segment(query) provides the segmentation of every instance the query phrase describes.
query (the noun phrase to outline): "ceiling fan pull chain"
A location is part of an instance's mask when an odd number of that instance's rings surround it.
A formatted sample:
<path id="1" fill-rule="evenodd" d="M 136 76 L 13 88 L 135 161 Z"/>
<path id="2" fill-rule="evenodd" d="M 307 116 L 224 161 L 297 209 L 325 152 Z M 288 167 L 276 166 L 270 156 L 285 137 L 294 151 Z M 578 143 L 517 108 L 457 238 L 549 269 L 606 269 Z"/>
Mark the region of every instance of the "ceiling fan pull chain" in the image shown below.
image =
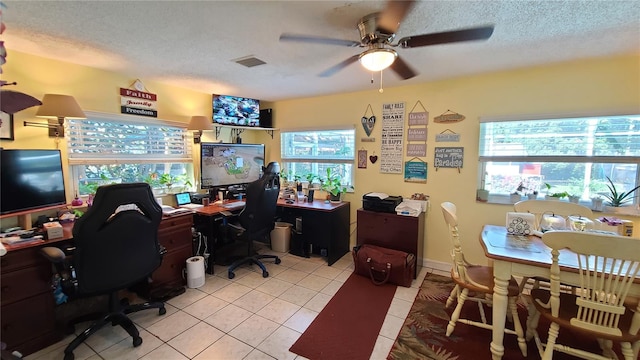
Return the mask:
<path id="1" fill-rule="evenodd" d="M 383 93 L 384 89 L 383 91 L 383 78 L 382 74 L 383 72 L 381 69 L 380 74 L 380 86 L 379 93 Z"/>

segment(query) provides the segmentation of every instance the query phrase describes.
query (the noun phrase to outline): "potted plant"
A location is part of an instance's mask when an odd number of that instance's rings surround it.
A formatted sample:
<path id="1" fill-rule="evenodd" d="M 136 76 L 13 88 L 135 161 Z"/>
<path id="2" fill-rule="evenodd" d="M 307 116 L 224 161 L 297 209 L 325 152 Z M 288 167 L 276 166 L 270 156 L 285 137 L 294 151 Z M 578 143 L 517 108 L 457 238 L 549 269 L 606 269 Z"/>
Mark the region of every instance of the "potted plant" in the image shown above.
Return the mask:
<path id="1" fill-rule="evenodd" d="M 545 183 L 545 187 L 547 188 L 547 194 L 545 195 L 545 199 L 548 200 L 559 200 L 563 198 L 568 196 L 568 195 L 567 191 L 550 193 L 551 187 L 550 183 Z"/>
<path id="2" fill-rule="evenodd" d="M 331 168 L 327 168 L 326 173 L 326 178 L 322 179 L 321 182 L 320 189 L 326 191 L 329 195 L 329 200 L 333 202 L 340 202 L 342 194 L 347 191 L 347 187 L 342 184 L 342 180 L 340 174 Z"/>
<path id="3" fill-rule="evenodd" d="M 608 207 L 615 208 L 620 208 L 633 199 L 633 193 L 639 189 L 640 189 L 640 185 L 626 192 L 619 192 L 616 188 L 612 180 L 608 177 L 606 177 L 609 183 L 607 186 L 610 192 L 604 195 L 607 201 Z M 610 209 L 614 212 L 618 212 L 617 209 Z"/>
<path id="4" fill-rule="evenodd" d="M 308 183 L 308 191 L 307 198 L 309 202 L 313 201 L 315 195 L 316 185 L 317 184 L 313 182 L 319 177 L 317 175 L 311 172 L 305 175 L 305 177 Z"/>

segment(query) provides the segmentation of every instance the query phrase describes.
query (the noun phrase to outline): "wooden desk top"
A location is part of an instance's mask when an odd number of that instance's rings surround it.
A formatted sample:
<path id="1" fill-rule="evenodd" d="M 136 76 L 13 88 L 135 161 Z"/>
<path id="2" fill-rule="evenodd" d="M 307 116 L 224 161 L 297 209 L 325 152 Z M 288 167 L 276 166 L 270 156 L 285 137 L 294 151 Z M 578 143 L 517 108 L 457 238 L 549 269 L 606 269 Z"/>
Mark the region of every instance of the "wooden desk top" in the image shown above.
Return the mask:
<path id="1" fill-rule="evenodd" d="M 326 202 L 322 200 L 317 199 L 310 203 L 308 202 L 295 202 L 291 204 L 287 203 L 284 199 L 278 199 L 277 206 L 300 209 L 305 209 L 319 211 L 331 212 L 348 205 L 350 203 L 344 201 L 337 203 Z M 240 208 L 226 208 L 219 204 L 210 204 L 210 205 L 201 207 L 193 210 L 196 214 L 210 216 L 214 216 L 219 214 L 223 211 L 232 211 L 242 209 Z"/>

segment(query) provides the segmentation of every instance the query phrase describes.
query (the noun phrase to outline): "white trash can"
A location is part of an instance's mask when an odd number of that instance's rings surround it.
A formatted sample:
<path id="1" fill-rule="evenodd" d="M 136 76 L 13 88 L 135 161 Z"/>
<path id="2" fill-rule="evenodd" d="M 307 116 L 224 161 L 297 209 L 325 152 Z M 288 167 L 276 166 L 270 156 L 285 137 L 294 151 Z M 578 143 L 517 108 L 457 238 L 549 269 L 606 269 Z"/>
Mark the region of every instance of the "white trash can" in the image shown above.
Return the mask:
<path id="1" fill-rule="evenodd" d="M 288 252 L 290 248 L 291 228 L 292 224 L 284 222 L 276 222 L 274 228 L 271 232 L 271 244 L 272 250 L 279 252 Z"/>

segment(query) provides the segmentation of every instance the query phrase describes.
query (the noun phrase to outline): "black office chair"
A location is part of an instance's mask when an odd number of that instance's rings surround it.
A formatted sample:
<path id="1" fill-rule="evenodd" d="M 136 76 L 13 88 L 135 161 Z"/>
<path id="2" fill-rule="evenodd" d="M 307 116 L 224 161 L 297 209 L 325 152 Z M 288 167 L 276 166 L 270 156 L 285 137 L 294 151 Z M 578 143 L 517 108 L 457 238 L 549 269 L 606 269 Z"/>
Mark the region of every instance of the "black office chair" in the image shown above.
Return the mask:
<path id="1" fill-rule="evenodd" d="M 145 183 L 131 183 L 102 186 L 98 188 L 93 204 L 82 217 L 75 222 L 73 229 L 73 240 L 75 247 L 70 260 L 65 258 L 65 253 L 57 247 L 44 247 L 41 252 L 55 265 L 56 270 L 61 277 L 62 291 L 71 298 L 109 294 L 109 308 L 107 312 L 79 335 L 66 347 L 64 360 L 74 360 L 73 350 L 91 335 L 107 324 L 120 325 L 132 336 L 134 348 L 143 342 L 136 327 L 126 314 L 146 309 L 157 308 L 160 315 L 166 314 L 166 310 L 162 302 L 136 304 L 130 305 L 126 300 L 118 301 L 117 292 L 146 280 L 151 273 L 160 266 L 164 249 L 159 245 L 157 234 L 162 215 L 161 207 L 157 203 L 149 185 Z"/>
<path id="2" fill-rule="evenodd" d="M 237 217 L 238 221 L 237 223 L 228 222 L 228 226 L 236 230 L 234 237 L 239 240 L 247 242 L 247 256 L 233 262 L 228 268 L 228 278 L 231 279 L 235 278 L 234 270 L 238 267 L 244 264 L 250 263 L 258 265 L 262 271 L 262 275 L 265 279 L 269 274 L 261 259 L 274 259 L 276 264 L 280 264 L 281 260 L 277 255 L 260 255 L 255 253 L 253 244 L 254 240 L 262 240 L 267 239 L 270 243 L 270 234 L 274 227 L 275 223 L 276 205 L 279 194 L 280 187 L 279 174 L 279 163 L 273 162 L 263 169 L 263 176 L 259 179 L 251 183 L 247 186 L 246 193 L 245 207 Z"/>

